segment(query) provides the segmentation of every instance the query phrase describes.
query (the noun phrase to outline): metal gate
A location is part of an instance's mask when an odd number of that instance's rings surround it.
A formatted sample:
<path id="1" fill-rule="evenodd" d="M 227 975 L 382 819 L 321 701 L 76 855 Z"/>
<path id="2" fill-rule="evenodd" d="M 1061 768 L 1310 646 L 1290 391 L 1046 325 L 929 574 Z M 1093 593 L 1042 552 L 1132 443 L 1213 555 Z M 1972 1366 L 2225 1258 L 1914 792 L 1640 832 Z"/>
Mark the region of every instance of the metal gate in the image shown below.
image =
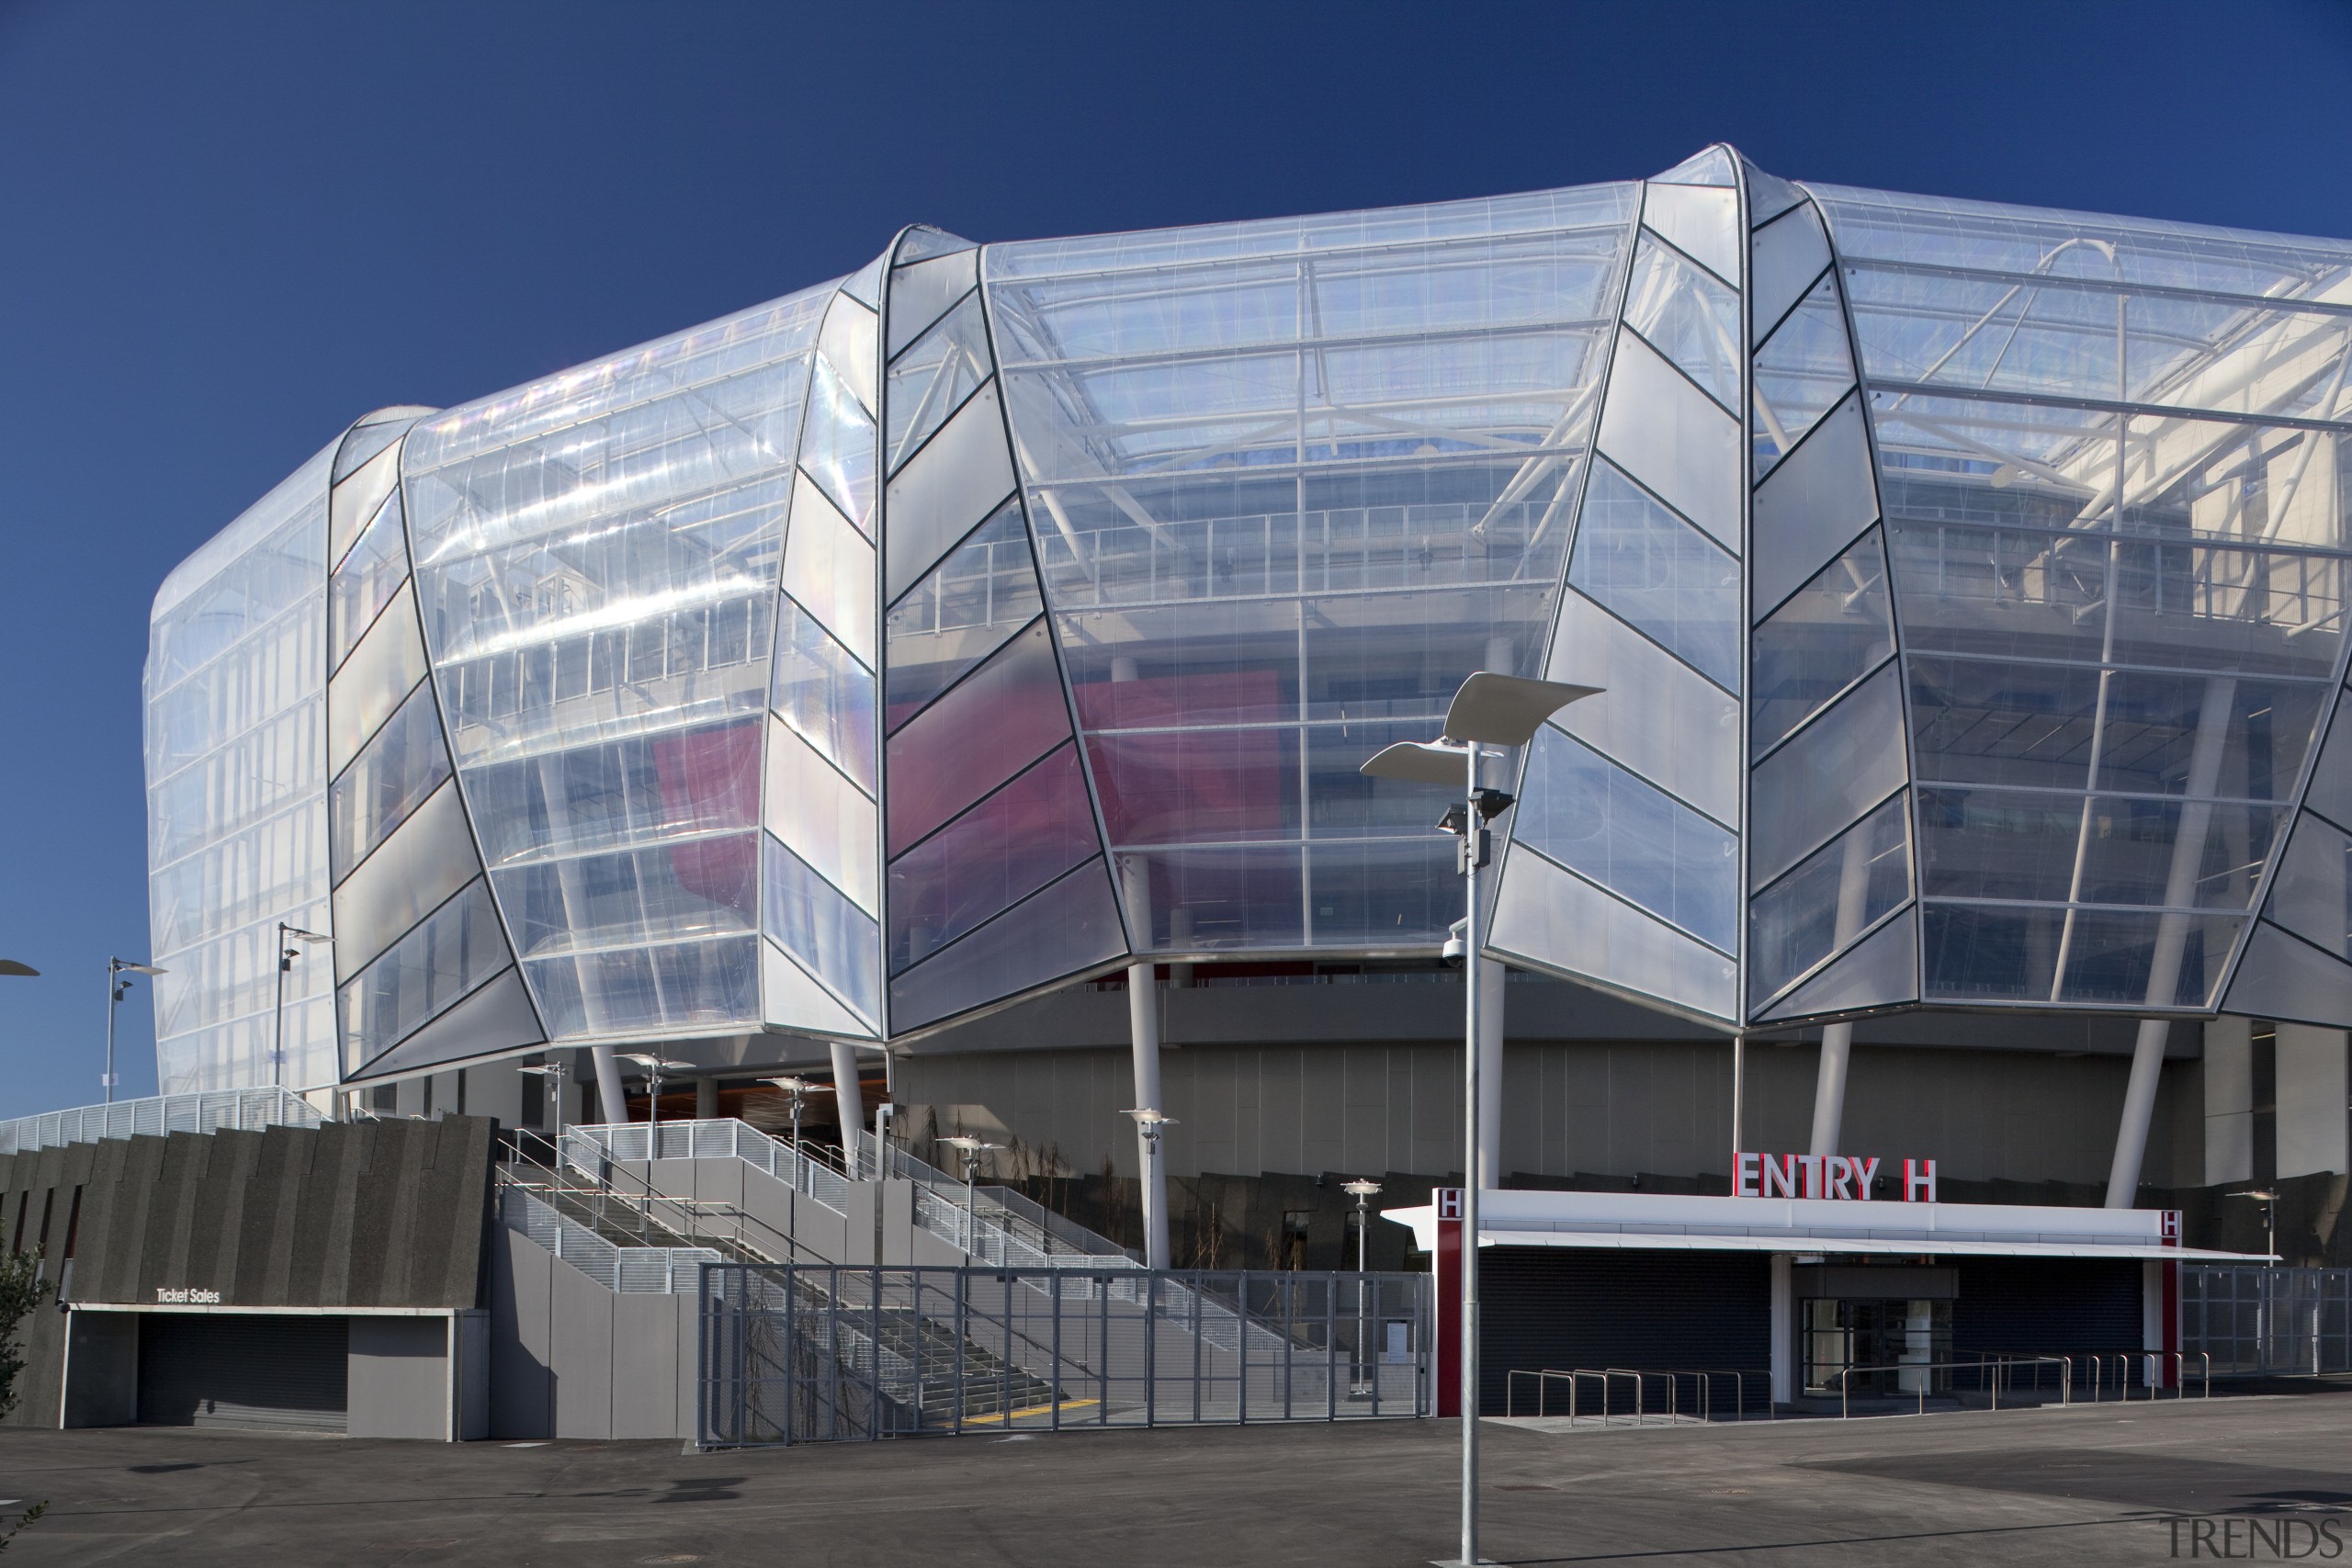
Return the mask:
<path id="1" fill-rule="evenodd" d="M 1430 1279 L 1425 1273 L 1155 1272 L 1136 1269 L 995 1269 L 711 1264 L 701 1269 L 697 1427 L 703 1447 L 731 1447 L 937 1433 L 1417 1416 L 1430 1412 Z"/>
<path id="2" fill-rule="evenodd" d="M 2193 1264 L 2181 1266 L 2182 1346 L 2187 1352 L 2209 1354 L 2213 1375 L 2314 1375 L 2352 1371 L 2352 1269 Z"/>

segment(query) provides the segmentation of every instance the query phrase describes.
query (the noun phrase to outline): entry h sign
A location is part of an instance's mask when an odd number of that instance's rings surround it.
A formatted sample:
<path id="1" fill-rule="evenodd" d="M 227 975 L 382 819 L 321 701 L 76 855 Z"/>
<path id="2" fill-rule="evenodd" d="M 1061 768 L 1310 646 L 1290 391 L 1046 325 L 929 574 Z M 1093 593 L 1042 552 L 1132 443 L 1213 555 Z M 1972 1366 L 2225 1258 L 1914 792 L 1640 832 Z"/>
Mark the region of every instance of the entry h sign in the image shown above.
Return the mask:
<path id="1" fill-rule="evenodd" d="M 1437 1217 L 1442 1220 L 1460 1221 L 1464 1216 L 1464 1193 L 1462 1189 L 1443 1188 L 1436 1190 Z"/>
<path id="2" fill-rule="evenodd" d="M 1742 1152 L 1735 1155 L 1734 1196 L 1773 1198 L 1777 1197 L 1869 1201 L 1881 1162 L 1877 1156 L 1866 1157 Z M 1903 1160 L 1902 1194 L 1904 1201 L 1937 1201 L 1935 1160 Z"/>

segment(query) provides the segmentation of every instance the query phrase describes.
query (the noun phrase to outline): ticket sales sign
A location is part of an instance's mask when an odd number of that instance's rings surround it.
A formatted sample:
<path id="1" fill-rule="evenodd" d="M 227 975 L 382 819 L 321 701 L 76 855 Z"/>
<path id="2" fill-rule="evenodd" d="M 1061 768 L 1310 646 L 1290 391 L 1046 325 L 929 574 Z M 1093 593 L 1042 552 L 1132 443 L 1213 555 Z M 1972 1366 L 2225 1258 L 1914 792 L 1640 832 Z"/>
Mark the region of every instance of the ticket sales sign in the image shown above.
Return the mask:
<path id="1" fill-rule="evenodd" d="M 1870 1200 L 1883 1161 L 1878 1157 L 1758 1153 L 1748 1151 L 1736 1154 L 1733 1196 L 1758 1198 L 1797 1198 L 1859 1201 Z M 1907 1158 L 1902 1161 L 1901 1195 L 1904 1201 L 1936 1201 L 1936 1161 Z"/>

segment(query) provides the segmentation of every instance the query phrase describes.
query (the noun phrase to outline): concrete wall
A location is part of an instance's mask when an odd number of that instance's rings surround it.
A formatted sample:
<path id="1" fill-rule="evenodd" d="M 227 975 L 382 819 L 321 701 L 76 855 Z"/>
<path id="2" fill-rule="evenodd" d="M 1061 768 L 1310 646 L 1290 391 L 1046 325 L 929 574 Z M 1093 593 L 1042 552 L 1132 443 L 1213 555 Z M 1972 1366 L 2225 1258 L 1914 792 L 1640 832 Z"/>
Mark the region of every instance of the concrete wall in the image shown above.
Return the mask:
<path id="1" fill-rule="evenodd" d="M 349 1437 L 441 1439 L 451 1436 L 450 1380 L 451 1320 L 447 1317 L 401 1317 L 358 1315 L 349 1319 L 348 1381 Z"/>
<path id="2" fill-rule="evenodd" d="M 486 1435 L 498 1438 L 691 1438 L 695 1427 L 695 1296 L 613 1292 L 521 1235 L 500 1225 L 492 1232 L 490 1249 L 490 1369 Z"/>

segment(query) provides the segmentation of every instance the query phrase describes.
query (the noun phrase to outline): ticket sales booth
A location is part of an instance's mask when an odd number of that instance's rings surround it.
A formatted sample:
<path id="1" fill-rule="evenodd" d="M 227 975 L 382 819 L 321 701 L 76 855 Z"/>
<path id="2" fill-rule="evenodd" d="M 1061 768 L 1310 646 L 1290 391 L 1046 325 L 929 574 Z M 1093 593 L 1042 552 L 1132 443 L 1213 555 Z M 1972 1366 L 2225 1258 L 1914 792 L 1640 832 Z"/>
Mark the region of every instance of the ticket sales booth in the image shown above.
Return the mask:
<path id="1" fill-rule="evenodd" d="M 2177 1212 L 1937 1202 L 1930 1165 L 1905 1199 L 1760 1195 L 1760 1181 L 1732 1197 L 1507 1190 L 1481 1193 L 1481 1413 L 1507 1413 L 1510 1373 L 1583 1369 L 1755 1373 L 1752 1393 L 1784 1407 L 1841 1397 L 1879 1400 L 1948 1393 L 1952 1364 L 1996 1353 L 2028 1358 L 2179 1350 L 2178 1265 L 2189 1261 L 2259 1261 L 2233 1254 L 2181 1247 Z M 1388 1211 L 1384 1217 L 1410 1226 L 1438 1269 L 1439 1413 L 1459 1413 L 1460 1190 L 1440 1189 L 1427 1206 Z M 2134 1376 L 2175 1377 L 2171 1362 L 2144 1359 Z"/>

